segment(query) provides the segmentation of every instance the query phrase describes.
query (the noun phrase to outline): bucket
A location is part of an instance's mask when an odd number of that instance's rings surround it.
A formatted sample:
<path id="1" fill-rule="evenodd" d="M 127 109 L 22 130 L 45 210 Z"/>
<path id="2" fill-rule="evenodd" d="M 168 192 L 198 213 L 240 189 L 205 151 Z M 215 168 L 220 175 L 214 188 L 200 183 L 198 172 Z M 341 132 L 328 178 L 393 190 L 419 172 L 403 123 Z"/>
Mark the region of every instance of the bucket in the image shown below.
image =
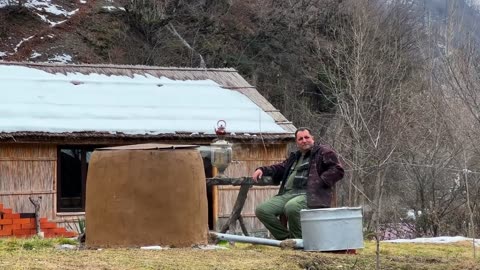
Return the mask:
<path id="1" fill-rule="evenodd" d="M 362 211 L 361 207 L 344 207 L 342 208 L 308 209 L 300 211 L 301 222 L 304 250 L 309 251 L 326 251 L 349 250 L 356 249 L 364 247 L 362 228 Z"/>

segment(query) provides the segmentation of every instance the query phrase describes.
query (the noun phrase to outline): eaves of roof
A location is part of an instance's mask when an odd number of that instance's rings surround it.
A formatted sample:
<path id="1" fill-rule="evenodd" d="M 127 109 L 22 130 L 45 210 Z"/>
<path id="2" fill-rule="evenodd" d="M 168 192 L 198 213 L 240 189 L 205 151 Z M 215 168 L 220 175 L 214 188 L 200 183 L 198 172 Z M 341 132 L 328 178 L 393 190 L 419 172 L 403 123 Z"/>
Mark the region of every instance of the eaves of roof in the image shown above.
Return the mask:
<path id="1" fill-rule="evenodd" d="M 14 132 L 10 133 L 0 133 L 0 143 L 35 143 L 58 144 L 118 144 L 144 142 L 150 141 L 181 142 L 185 142 L 205 144 L 213 141 L 219 137 L 214 134 L 190 133 L 183 133 L 159 134 L 155 135 L 151 134 L 140 135 L 136 134 L 112 133 L 102 132 L 82 132 L 60 133 L 36 132 Z M 294 134 L 290 133 L 272 134 L 274 133 L 256 134 L 246 134 L 226 134 L 225 139 L 232 142 L 257 143 L 255 142 L 272 143 L 294 142 Z"/>

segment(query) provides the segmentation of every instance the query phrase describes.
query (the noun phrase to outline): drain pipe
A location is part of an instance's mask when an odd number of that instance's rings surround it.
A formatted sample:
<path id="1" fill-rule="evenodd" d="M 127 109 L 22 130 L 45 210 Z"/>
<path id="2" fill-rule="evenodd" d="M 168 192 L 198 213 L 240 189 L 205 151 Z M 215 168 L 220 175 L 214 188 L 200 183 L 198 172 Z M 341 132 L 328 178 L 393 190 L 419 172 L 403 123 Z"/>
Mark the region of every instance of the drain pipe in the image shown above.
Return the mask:
<path id="1" fill-rule="evenodd" d="M 214 232 L 210 232 L 215 238 L 221 240 L 225 240 L 235 242 L 239 242 L 265 245 L 282 247 L 283 248 L 288 248 L 303 249 L 303 239 L 289 239 L 281 241 L 279 240 L 267 239 L 263 238 L 246 236 L 227 234 L 220 233 Z"/>

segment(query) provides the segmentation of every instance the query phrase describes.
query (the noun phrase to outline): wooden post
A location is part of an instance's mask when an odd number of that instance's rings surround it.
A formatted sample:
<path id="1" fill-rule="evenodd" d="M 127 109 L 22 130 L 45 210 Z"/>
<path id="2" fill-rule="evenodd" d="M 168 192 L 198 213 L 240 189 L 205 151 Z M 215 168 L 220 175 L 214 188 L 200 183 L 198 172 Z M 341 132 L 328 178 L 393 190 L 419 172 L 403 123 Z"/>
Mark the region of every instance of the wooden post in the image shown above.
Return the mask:
<path id="1" fill-rule="evenodd" d="M 239 223 L 243 233 L 245 236 L 249 236 L 248 231 L 246 227 L 242 216 L 240 215 L 238 219 Z"/>
<path id="2" fill-rule="evenodd" d="M 242 185 L 240 188 L 238 195 L 231 214 L 229 218 L 222 228 L 220 232 L 225 233 L 228 229 L 233 230 L 235 226 L 237 220 L 239 220 L 242 230 L 245 236 L 248 236 L 248 232 L 245 227 L 243 223 L 243 219 L 241 216 L 241 212 L 242 210 L 248 194 L 249 188 L 250 190 L 251 185 Z"/>
<path id="3" fill-rule="evenodd" d="M 35 213 L 35 214 L 36 234 L 41 237 L 42 237 L 42 235 L 40 225 L 40 206 L 42 197 L 40 196 L 39 195 L 36 199 L 31 196 L 29 198 L 30 202 L 34 205 Z"/>
<path id="4" fill-rule="evenodd" d="M 337 206 L 337 191 L 335 183 L 332 188 L 332 197 L 331 206 L 332 208 L 336 208 Z"/>
<path id="5" fill-rule="evenodd" d="M 212 228 L 216 229 L 217 228 L 218 220 L 218 188 L 216 185 L 212 185 L 211 188 L 212 188 L 211 193 L 212 191 Z M 212 166 L 212 175 L 215 177 L 218 173 L 218 169 L 217 171 L 216 167 Z M 208 184 L 207 187 L 210 187 Z"/>

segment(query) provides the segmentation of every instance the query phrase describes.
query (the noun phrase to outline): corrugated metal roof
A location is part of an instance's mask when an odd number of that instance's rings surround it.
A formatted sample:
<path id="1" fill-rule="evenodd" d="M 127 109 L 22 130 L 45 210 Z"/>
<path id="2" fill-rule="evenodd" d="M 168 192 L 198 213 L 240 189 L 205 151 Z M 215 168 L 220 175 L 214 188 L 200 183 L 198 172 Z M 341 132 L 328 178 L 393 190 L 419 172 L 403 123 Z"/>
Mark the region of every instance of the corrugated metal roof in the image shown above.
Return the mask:
<path id="1" fill-rule="evenodd" d="M 255 132 L 256 127 L 251 130 L 246 129 L 251 126 L 246 122 L 239 124 L 241 119 L 237 119 L 233 121 L 228 121 L 228 125 L 234 126 L 237 121 L 237 130 L 233 130 L 238 134 L 230 134 L 234 137 L 238 136 L 247 137 L 262 133 L 262 136 L 270 136 L 293 137 L 292 133 L 295 131 L 295 127 L 252 86 L 233 69 L 208 69 L 138 66 L 100 65 L 81 65 L 38 63 L 17 63 L 0 61 L 0 67 L 24 67 L 47 72 L 51 74 L 83 74 L 96 75 L 95 80 L 91 81 L 74 80 L 69 81 L 64 78 L 62 83 L 70 85 L 99 84 L 114 84 L 123 85 L 131 83 L 123 79 L 116 82 L 112 79 L 116 76 L 122 76 L 134 82 L 128 90 L 141 95 L 141 86 L 134 83 L 142 84 L 142 79 L 138 80 L 138 75 L 143 76 L 180 81 L 191 80 L 190 86 L 183 86 L 197 89 L 210 87 L 216 89 L 210 91 L 217 91 L 216 87 L 235 91 L 247 97 L 249 101 L 260 108 L 264 114 L 268 115 L 280 129 L 276 129 L 272 126 L 268 127 L 269 119 L 262 119 L 264 133 L 261 128 Z M 210 109 L 201 112 L 207 114 L 214 114 L 215 119 L 222 119 L 222 111 L 216 111 L 211 109 L 212 104 L 207 101 L 198 100 L 182 109 L 183 114 L 199 114 L 195 109 L 196 105 Z M 36 130 L 2 130 L 2 121 L 0 121 L 0 132 L 3 132 L 3 137 L 15 133 L 15 136 L 23 132 L 45 136 L 50 133 L 65 133 L 60 130 L 42 130 L 41 126 Z M 182 129 L 171 132 L 153 132 L 147 135 L 156 136 L 162 134 L 173 137 L 178 137 L 183 134 L 191 132 L 190 137 L 196 137 L 199 130 Z M 44 96 L 50 94 L 48 78 L 46 83 L 44 77 L 36 80 L 24 87 L 41 88 L 48 88 L 39 94 Z M 12 114 L 19 113 L 24 116 L 29 113 L 28 104 L 24 104 L 26 109 L 21 112 L 22 106 L 14 108 L 7 112 Z M 65 132 L 88 132 L 92 135 L 100 135 L 104 130 L 100 129 L 88 130 L 76 130 L 72 129 Z M 239 99 L 234 97 L 227 106 L 225 112 L 231 113 Z M 19 85 L 24 81 L 33 78 L 6 78 L 17 81 Z M 191 121 L 191 127 L 201 123 L 194 116 Z M 206 123 L 208 130 L 213 133 L 214 123 Z M 211 80 L 219 86 L 207 85 L 204 80 Z M 115 112 L 109 111 L 106 117 L 116 117 Z M 139 120 L 132 116 L 132 125 L 138 124 Z M 107 130 L 111 133 L 123 132 L 125 130 Z M 59 79 L 53 77 L 49 80 L 59 83 Z M 147 121 L 144 125 L 147 130 L 151 130 Z M 163 100 L 163 104 L 169 105 L 171 102 Z M 5 80 L 1 80 L 0 85 L 5 84 Z M 98 74 L 109 79 L 99 78 Z M 157 88 L 162 88 L 160 84 L 156 84 Z M 99 96 L 101 87 L 92 89 L 98 89 Z M 23 90 L 18 88 L 14 91 Z M 247 113 L 236 113 L 242 115 Z M 38 102 L 41 98 L 34 101 Z"/>

